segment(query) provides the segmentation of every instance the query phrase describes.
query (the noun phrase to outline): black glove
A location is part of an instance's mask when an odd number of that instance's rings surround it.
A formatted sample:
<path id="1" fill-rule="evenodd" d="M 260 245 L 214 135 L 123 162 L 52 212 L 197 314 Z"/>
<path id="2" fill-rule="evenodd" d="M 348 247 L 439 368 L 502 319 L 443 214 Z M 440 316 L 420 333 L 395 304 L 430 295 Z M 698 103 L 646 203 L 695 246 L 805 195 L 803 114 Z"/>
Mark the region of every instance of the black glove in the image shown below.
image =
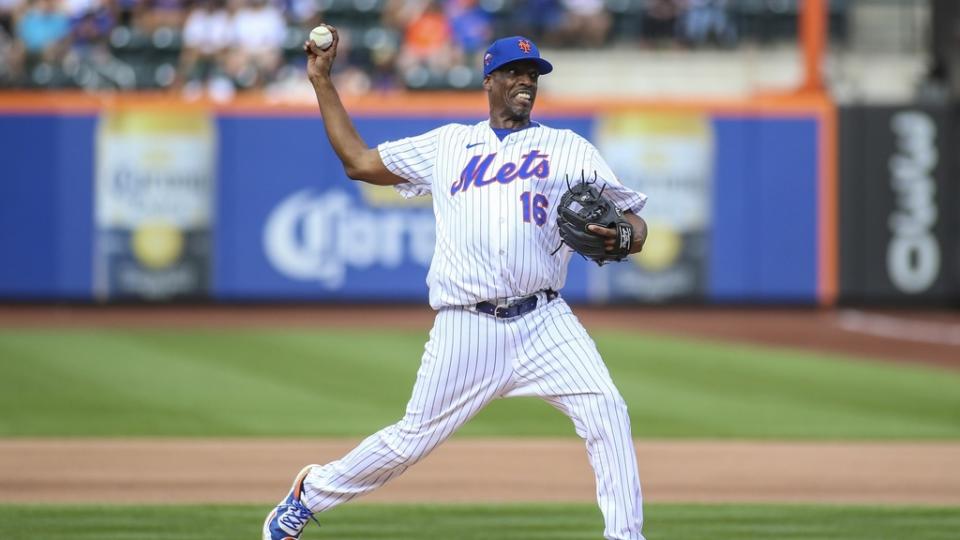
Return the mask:
<path id="1" fill-rule="evenodd" d="M 558 209 L 557 221 L 562 242 L 583 256 L 601 265 L 611 261 L 621 261 L 630 254 L 633 236 L 633 225 L 624 218 L 622 211 L 602 195 L 602 189 L 598 191 L 593 183 L 581 182 L 571 187 L 562 197 Z M 607 252 L 606 245 L 607 238 L 589 230 L 587 225 L 597 225 L 616 230 L 617 238 L 613 250 Z"/>

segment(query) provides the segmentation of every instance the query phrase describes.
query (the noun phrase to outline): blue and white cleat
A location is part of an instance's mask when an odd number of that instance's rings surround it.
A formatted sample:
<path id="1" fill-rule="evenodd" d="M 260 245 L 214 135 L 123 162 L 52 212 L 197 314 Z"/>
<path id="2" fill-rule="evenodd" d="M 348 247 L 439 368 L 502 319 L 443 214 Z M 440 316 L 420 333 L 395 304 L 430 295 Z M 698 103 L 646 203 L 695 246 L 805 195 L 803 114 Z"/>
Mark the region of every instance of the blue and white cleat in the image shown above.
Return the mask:
<path id="1" fill-rule="evenodd" d="M 301 501 L 303 482 L 312 467 L 316 467 L 319 465 L 312 464 L 303 468 L 295 478 L 290 492 L 267 517 L 264 523 L 262 540 L 298 540 L 308 522 L 312 520 L 319 524 L 311 511 Z"/>

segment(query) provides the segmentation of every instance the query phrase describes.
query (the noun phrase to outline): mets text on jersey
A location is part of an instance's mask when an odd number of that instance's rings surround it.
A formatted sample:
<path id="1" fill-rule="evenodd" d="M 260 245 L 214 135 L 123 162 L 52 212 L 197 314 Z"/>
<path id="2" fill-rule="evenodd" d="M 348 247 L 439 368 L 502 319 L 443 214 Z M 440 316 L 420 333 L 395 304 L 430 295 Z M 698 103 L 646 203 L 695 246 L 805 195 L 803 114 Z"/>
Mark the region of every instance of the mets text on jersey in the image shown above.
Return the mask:
<path id="1" fill-rule="evenodd" d="M 509 162 L 504 163 L 496 173 L 488 178 L 485 178 L 489 169 L 497 154 L 493 153 L 485 156 L 477 155 L 473 156 L 463 170 L 458 181 L 451 186 L 451 196 L 460 191 L 465 191 L 471 184 L 480 187 L 496 182 L 507 184 L 518 178 L 524 180 L 534 176 L 545 179 L 549 174 L 549 155 L 541 153 L 537 150 L 532 150 L 523 156 L 523 160 L 518 168 L 517 163 Z"/>

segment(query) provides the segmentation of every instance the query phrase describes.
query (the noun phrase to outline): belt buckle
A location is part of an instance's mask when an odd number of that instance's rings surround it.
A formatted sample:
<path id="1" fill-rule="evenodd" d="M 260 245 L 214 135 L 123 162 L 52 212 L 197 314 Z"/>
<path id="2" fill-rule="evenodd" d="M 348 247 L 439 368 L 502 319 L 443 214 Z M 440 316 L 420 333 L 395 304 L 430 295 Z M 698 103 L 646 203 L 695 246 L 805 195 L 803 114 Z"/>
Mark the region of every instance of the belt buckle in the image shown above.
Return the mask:
<path id="1" fill-rule="evenodd" d="M 497 318 L 507 318 L 508 314 L 508 310 L 511 306 L 508 304 L 497 304 L 494 311 L 494 316 Z"/>

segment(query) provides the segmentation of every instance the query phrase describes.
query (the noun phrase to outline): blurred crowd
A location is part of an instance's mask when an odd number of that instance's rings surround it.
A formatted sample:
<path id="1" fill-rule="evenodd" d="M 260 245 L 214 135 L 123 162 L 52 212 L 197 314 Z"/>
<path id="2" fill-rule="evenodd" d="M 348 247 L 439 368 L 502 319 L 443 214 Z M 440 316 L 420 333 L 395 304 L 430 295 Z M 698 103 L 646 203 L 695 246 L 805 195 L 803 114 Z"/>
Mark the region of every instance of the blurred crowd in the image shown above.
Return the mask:
<path id="1" fill-rule="evenodd" d="M 115 89 L 148 88 L 227 97 L 238 91 L 276 87 L 302 80 L 303 58 L 300 48 L 310 29 L 323 21 L 339 27 L 341 38 L 335 76 L 347 92 L 409 88 L 473 88 L 479 85 L 479 58 L 488 43 L 499 36 L 517 34 L 530 36 L 548 48 L 599 48 L 617 43 L 643 47 L 729 47 L 737 45 L 744 19 L 736 16 L 732 0 L 0 0 L 0 87 Z"/>

